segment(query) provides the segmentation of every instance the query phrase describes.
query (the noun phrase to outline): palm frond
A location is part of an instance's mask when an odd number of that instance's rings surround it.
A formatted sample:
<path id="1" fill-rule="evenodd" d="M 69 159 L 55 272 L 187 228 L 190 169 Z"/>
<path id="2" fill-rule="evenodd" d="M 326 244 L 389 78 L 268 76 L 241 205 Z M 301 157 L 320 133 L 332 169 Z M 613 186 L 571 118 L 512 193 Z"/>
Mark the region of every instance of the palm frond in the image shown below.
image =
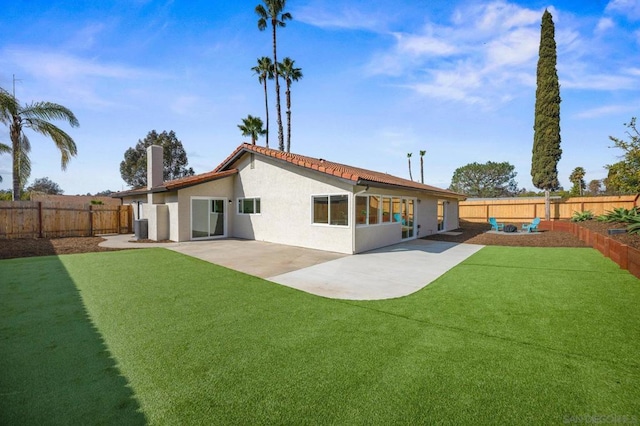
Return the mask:
<path id="1" fill-rule="evenodd" d="M 13 116 L 18 114 L 19 109 L 18 103 L 12 95 L 4 89 L 0 88 L 0 122 L 8 125 L 11 123 Z"/>
<path id="2" fill-rule="evenodd" d="M 29 120 L 25 123 L 25 127 L 29 127 L 36 132 L 51 138 L 61 154 L 61 166 L 62 170 L 65 170 L 70 158 L 77 155 L 77 148 L 73 139 L 65 132 L 61 129 L 45 120 L 33 118 Z"/>
<path id="3" fill-rule="evenodd" d="M 23 134 L 20 139 L 19 146 L 20 151 L 19 156 L 20 159 L 19 164 L 19 177 L 21 184 L 21 186 L 26 184 L 31 174 L 31 163 L 29 155 L 31 150 L 30 140 Z"/>
<path id="4" fill-rule="evenodd" d="M 9 153 L 11 152 L 11 147 L 8 145 L 1 143 L 0 144 L 0 154 Z"/>
<path id="5" fill-rule="evenodd" d="M 255 9 L 256 14 L 259 16 L 258 25 L 258 27 L 260 31 L 264 31 L 267 27 L 267 20 L 269 16 L 263 5 L 257 5 Z"/>
<path id="6" fill-rule="evenodd" d="M 55 120 L 62 120 L 68 122 L 71 127 L 79 127 L 79 122 L 71 110 L 61 105 L 50 102 L 37 102 L 26 106 L 20 111 L 20 115 L 26 120 L 33 120 L 37 119 L 42 121 Z"/>

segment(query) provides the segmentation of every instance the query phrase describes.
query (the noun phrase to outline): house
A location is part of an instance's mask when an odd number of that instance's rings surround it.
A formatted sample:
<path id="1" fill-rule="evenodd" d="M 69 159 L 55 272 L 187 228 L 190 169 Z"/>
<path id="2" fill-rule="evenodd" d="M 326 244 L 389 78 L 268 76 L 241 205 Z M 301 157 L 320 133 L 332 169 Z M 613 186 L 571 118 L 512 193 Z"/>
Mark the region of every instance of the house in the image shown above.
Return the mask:
<path id="1" fill-rule="evenodd" d="M 466 199 L 463 195 L 387 174 L 244 143 L 211 172 L 166 182 L 162 181 L 162 148 L 154 145 L 148 148 L 148 187 L 117 193 L 113 197 L 121 198 L 124 204 L 133 204 L 135 219 L 148 219 L 148 237 L 153 240 L 185 241 L 229 237 L 257 240 L 350 254 L 357 253 L 444 231 L 458 228 L 458 201 Z"/>

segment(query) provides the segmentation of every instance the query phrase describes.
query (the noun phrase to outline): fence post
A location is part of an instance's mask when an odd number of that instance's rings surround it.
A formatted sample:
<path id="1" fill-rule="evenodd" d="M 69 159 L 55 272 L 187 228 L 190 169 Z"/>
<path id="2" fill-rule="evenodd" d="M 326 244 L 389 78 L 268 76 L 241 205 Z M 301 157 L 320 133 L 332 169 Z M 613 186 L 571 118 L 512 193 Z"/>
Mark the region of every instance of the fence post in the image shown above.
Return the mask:
<path id="1" fill-rule="evenodd" d="M 38 202 L 38 222 L 39 238 L 43 238 L 43 221 L 42 202 L 40 202 L 42 201 Z"/>
<path id="2" fill-rule="evenodd" d="M 116 213 L 117 211 L 117 234 L 120 234 L 121 232 L 121 205 L 118 205 L 117 208 Z"/>
<path id="3" fill-rule="evenodd" d="M 93 237 L 93 212 L 92 205 L 89 205 L 89 216 L 90 230 L 90 234 L 89 236 Z"/>

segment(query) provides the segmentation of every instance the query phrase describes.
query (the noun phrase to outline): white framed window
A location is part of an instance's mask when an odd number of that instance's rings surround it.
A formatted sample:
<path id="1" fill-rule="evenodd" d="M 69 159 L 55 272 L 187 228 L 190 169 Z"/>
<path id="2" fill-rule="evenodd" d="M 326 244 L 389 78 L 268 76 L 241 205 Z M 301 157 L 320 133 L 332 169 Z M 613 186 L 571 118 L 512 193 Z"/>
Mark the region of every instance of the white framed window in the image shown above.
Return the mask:
<path id="1" fill-rule="evenodd" d="M 387 196 L 375 195 L 359 195 L 355 197 L 356 215 L 356 225 L 375 225 L 396 222 L 400 221 L 399 215 L 400 211 L 394 212 L 397 213 L 394 219 L 393 210 L 394 199 L 398 206 L 400 199 Z"/>
<path id="2" fill-rule="evenodd" d="M 334 226 L 348 226 L 349 222 L 348 218 L 349 214 L 349 196 L 345 194 L 343 195 L 316 195 L 312 196 L 312 224 L 322 224 Z"/>
<path id="3" fill-rule="evenodd" d="M 261 214 L 261 201 L 259 197 L 254 197 L 252 198 L 239 198 L 237 204 L 238 208 L 236 209 L 238 214 Z"/>

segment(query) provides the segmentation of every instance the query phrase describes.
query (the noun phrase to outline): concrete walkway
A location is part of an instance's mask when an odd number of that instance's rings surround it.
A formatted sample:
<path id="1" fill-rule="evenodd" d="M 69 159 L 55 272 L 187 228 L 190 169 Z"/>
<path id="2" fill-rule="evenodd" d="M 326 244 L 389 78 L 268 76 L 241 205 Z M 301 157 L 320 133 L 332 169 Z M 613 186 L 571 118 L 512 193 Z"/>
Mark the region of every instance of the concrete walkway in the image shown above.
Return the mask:
<path id="1" fill-rule="evenodd" d="M 228 238 L 224 239 L 197 241 L 162 243 L 136 243 L 134 235 L 102 235 L 107 240 L 99 246 L 115 248 L 139 248 L 162 247 L 245 273 L 263 278 L 298 270 L 320 263 L 344 257 L 349 255 L 338 253 L 277 244 L 260 241 Z"/>
<path id="2" fill-rule="evenodd" d="M 102 236 L 107 239 L 101 246 L 116 248 L 134 248 L 163 247 L 213 263 L 243 272 L 310 293 L 331 298 L 355 300 L 374 300 L 401 297 L 416 292 L 482 248 L 482 245 L 460 244 L 428 240 L 414 240 L 356 255 L 349 255 L 250 240 L 227 239 L 176 243 L 134 243 L 131 235 Z"/>
<path id="3" fill-rule="evenodd" d="M 421 289 L 485 246 L 468 244 L 460 244 L 428 240 L 413 240 L 408 242 L 402 243 L 360 254 L 341 258 L 277 276 L 269 277 L 269 280 L 314 294 L 331 298 L 355 300 L 373 300 L 394 298 L 409 295 Z"/>

